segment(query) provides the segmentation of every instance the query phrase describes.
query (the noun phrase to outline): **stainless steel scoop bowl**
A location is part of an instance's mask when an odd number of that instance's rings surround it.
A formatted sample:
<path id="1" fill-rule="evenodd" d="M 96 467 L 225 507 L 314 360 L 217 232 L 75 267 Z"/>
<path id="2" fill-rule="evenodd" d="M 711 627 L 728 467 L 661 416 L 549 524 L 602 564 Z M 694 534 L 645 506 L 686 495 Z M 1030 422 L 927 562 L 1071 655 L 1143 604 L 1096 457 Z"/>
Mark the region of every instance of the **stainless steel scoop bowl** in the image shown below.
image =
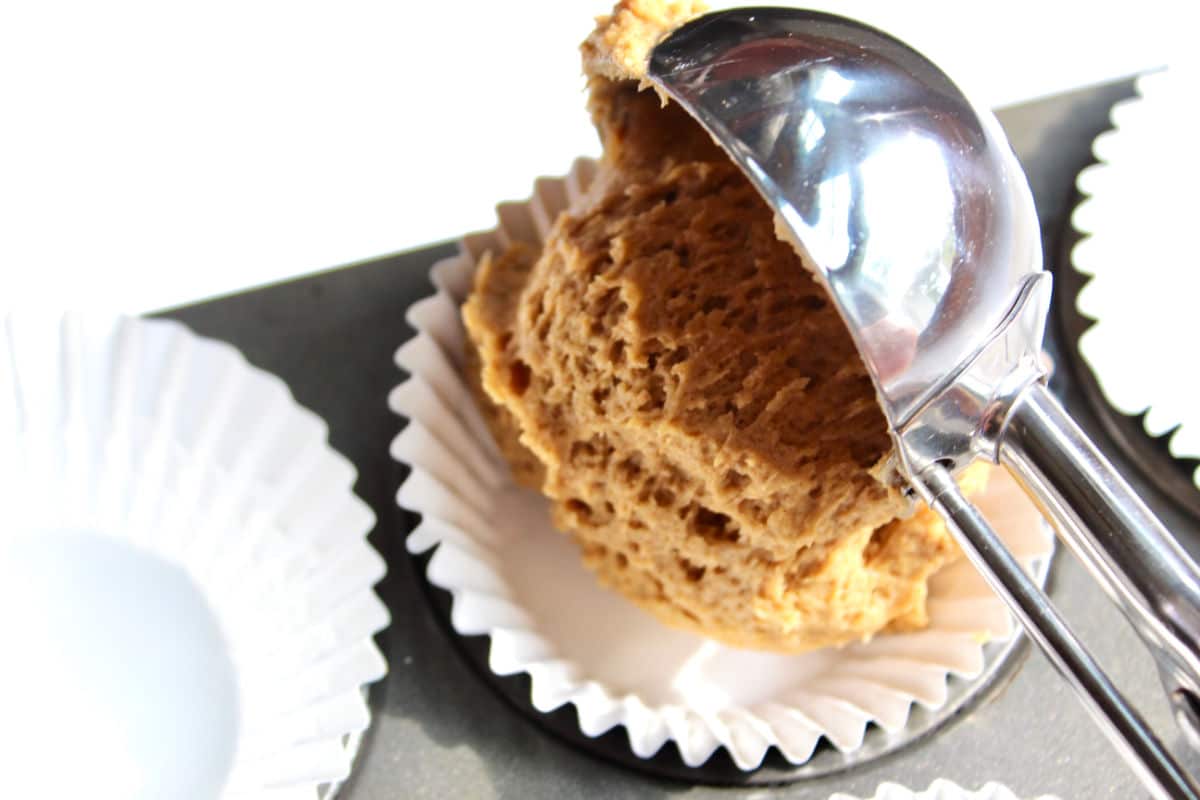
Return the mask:
<path id="1" fill-rule="evenodd" d="M 1200 580 L 1196 566 L 1048 393 L 1039 357 L 1052 281 L 1042 267 L 1039 225 L 1027 181 L 994 115 L 972 103 L 941 70 L 910 47 L 859 22 L 820 13 L 793 9 L 755 8 L 709 14 L 681 27 L 652 50 L 650 80 L 697 119 L 752 180 L 832 295 L 873 378 L 910 486 L 945 517 L 968 554 L 1068 680 L 1157 798 L 1198 798 L 1200 790 L 1126 702 L 956 485 L 951 475 L 976 457 L 1003 464 L 1019 479 L 1064 540 L 1123 611 L 1154 654 L 1182 728 L 1193 746 L 1200 744 Z"/>

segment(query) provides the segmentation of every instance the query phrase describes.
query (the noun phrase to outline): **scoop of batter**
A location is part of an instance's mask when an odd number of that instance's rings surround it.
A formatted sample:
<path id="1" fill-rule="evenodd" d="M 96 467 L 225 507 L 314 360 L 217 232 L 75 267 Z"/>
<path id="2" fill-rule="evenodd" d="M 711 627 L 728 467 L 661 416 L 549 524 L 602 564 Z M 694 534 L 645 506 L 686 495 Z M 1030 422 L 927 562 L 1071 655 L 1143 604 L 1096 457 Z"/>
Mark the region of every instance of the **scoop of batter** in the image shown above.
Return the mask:
<path id="1" fill-rule="evenodd" d="M 925 625 L 926 580 L 957 552 L 940 520 L 925 508 L 914 513 L 888 475 L 892 447 L 871 381 L 839 316 L 794 249 L 776 237 L 773 214 L 747 180 L 688 116 L 640 85 L 648 51 L 665 33 L 699 11 L 698 5 L 628 1 L 604 18 L 583 46 L 592 113 L 606 151 L 600 172 L 585 200 L 560 216 L 540 251 L 523 244 L 483 259 L 464 312 L 481 403 L 518 478 L 552 498 L 556 525 L 573 535 L 601 581 L 668 622 L 738 646 L 797 651 L 862 639 L 882 630 L 912 629 Z"/>

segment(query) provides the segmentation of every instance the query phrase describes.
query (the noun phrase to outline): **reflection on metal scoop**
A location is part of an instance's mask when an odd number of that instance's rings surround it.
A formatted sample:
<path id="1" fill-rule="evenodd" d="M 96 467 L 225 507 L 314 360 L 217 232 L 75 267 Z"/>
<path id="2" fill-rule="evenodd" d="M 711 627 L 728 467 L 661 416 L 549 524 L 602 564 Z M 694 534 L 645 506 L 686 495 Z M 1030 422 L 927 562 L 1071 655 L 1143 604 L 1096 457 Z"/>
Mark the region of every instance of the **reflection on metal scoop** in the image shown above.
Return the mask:
<path id="1" fill-rule="evenodd" d="M 1066 542 L 1127 616 L 1154 654 L 1183 731 L 1200 747 L 1200 571 L 1045 389 L 1039 356 L 1050 294 L 1050 276 L 1042 270 L 1039 226 L 1027 181 L 994 115 L 977 107 L 932 63 L 898 40 L 852 20 L 797 9 L 759 8 L 713 13 L 683 26 L 653 49 L 648 77 L 703 125 L 755 184 L 830 291 L 872 376 L 905 472 L 914 489 L 944 516 L 965 550 L 1073 687 L 1157 798 L 1200 798 L 1200 790 L 1120 695 L 976 510 L 963 498 L 950 474 L 976 457 L 1002 463 L 1018 477 Z"/>

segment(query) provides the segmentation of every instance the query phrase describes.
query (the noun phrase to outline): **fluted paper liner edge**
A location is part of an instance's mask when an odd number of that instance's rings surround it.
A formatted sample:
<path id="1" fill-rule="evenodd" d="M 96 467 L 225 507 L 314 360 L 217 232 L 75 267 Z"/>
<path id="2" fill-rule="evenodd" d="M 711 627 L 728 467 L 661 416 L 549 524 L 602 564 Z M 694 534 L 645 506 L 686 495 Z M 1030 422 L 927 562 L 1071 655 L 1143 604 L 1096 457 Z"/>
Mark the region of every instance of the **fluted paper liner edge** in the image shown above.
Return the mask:
<path id="1" fill-rule="evenodd" d="M 201 337 L 175 322 L 72 312 L 60 315 L 15 313 L 0 317 L 0 461 L 0 492 L 8 517 L 0 538 L 29 543 L 67 530 L 107 538 L 181 568 L 200 591 L 219 625 L 238 685 L 238 738 L 222 798 L 258 796 L 267 791 L 316 792 L 348 777 L 357 739 L 371 722 L 363 687 L 386 674 L 387 665 L 371 636 L 388 625 L 389 613 L 372 588 L 385 574 L 385 562 L 366 540 L 375 515 L 352 491 L 355 468 L 327 444 L 325 422 L 296 403 L 282 380 L 252 366 L 230 345 Z"/>
<path id="2" fill-rule="evenodd" d="M 637 757 L 648 758 L 673 739 L 688 767 L 701 765 L 722 746 L 741 770 L 755 769 L 773 745 L 793 764 L 807 763 L 822 737 L 846 753 L 860 748 L 869 722 L 892 732 L 904 729 L 913 702 L 936 709 L 946 702 L 948 675 L 972 679 L 984 668 L 983 640 L 1004 640 L 1015 634 L 1009 613 L 964 558 L 942 570 L 930 581 L 930 628 L 916 633 L 880 636 L 868 642 L 794 656 L 744 651 L 667 627 L 613 593 L 601 589 L 582 565 L 572 540 L 552 528 L 545 498 L 514 485 L 462 376 L 466 339 L 459 310 L 470 289 L 477 260 L 487 250 L 499 252 L 513 241 L 541 242 L 559 213 L 588 189 L 596 164 L 581 159 L 565 178 L 539 179 L 529 202 L 501 204 L 497 229 L 465 237 L 457 255 L 434 264 L 430 274 L 437 292 L 411 306 L 406 317 L 417 335 L 398 349 L 395 362 L 410 376 L 390 394 L 389 406 L 409 422 L 390 448 L 394 458 L 412 467 L 396 498 L 400 506 L 423 516 L 406 541 L 413 554 L 437 548 L 427 564 L 427 579 L 452 595 L 451 624 L 459 634 L 490 636 L 489 666 L 499 676 L 525 672 L 531 679 L 531 704 L 543 713 L 573 702 L 583 734 L 597 736 L 621 724 Z M 1014 483 L 998 472 L 979 504 L 1022 563 L 1043 581 L 1053 542 Z"/>
<path id="3" fill-rule="evenodd" d="M 1075 270 L 1090 277 L 1074 299 L 1078 313 L 1095 321 L 1081 336 L 1077 348 L 1092 370 L 1107 401 L 1123 415 L 1143 416 L 1140 423 L 1149 437 L 1169 436 L 1167 447 L 1175 459 L 1200 459 L 1200 408 L 1195 371 L 1188 358 L 1179 358 L 1180 346 L 1188 350 L 1195 337 L 1193 320 L 1200 281 L 1184 264 L 1192 258 L 1190 204 L 1185 198 L 1200 178 L 1197 159 L 1189 154 L 1193 88 L 1200 73 L 1200 62 L 1174 64 L 1167 70 L 1141 76 L 1136 81 L 1137 96 L 1119 101 L 1110 112 L 1111 129 L 1098 135 L 1091 148 L 1097 162 L 1081 170 L 1075 183 L 1081 198 L 1070 219 L 1081 237 L 1069 255 Z M 1200 489 L 1199 467 L 1192 473 L 1192 482 Z"/>
<path id="4" fill-rule="evenodd" d="M 843 793 L 834 794 L 829 800 L 1019 800 L 1018 796 L 1006 786 L 995 782 L 988 782 L 975 791 L 966 789 L 955 783 L 943 778 L 938 778 L 924 791 L 914 791 L 895 783 L 889 782 L 881 784 L 874 795 L 869 798 L 859 798 Z M 1047 795 L 1041 795 L 1030 800 L 1058 800 L 1057 798 Z"/>

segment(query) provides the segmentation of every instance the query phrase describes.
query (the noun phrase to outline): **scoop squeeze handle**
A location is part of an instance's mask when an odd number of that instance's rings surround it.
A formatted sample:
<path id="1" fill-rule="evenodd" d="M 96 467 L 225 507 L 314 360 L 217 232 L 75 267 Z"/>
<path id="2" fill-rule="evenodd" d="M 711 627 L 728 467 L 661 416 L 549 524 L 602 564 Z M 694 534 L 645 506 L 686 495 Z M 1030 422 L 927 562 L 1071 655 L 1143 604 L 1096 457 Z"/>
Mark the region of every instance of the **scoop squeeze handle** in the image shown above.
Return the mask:
<path id="1" fill-rule="evenodd" d="M 1157 800 L 1193 800 L 1200 797 L 1200 791 L 1143 720 L 1118 691 L 1037 585 L 1027 574 L 980 513 L 962 494 L 955 481 L 944 468 L 935 463 L 922 472 L 914 483 L 927 501 L 945 520 L 969 559 L 1018 618 L 1025 629 L 1072 687 L 1094 720 Z"/>
<path id="2" fill-rule="evenodd" d="M 1128 619 L 1155 658 L 1179 724 L 1192 746 L 1200 749 L 1200 720 L 1195 699 L 1200 698 L 1200 569 L 1043 386 L 1035 383 L 1015 403 L 1001 438 L 999 459 L 1019 480 L 1070 549 Z"/>

